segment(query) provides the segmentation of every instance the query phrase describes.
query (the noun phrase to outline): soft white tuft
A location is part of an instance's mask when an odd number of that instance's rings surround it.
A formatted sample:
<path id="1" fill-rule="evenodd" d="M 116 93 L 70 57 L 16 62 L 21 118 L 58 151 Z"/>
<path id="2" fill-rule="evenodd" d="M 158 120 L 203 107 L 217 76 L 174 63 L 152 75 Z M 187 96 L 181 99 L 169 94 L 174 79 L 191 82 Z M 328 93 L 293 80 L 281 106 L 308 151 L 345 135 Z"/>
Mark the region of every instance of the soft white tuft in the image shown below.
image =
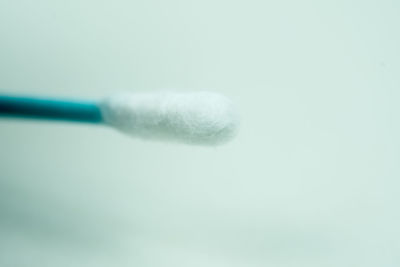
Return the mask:
<path id="1" fill-rule="evenodd" d="M 206 144 L 210 145 L 224 143 L 234 136 L 237 130 L 239 123 L 237 112 L 232 102 L 225 97 L 217 93 L 205 92 L 177 93 L 175 92 L 159 92 L 155 93 L 121 94 L 105 99 L 101 104 L 102 114 L 105 122 L 110 125 L 118 129 L 131 135 L 146 139 L 158 139 L 179 141 L 194 144 Z"/>

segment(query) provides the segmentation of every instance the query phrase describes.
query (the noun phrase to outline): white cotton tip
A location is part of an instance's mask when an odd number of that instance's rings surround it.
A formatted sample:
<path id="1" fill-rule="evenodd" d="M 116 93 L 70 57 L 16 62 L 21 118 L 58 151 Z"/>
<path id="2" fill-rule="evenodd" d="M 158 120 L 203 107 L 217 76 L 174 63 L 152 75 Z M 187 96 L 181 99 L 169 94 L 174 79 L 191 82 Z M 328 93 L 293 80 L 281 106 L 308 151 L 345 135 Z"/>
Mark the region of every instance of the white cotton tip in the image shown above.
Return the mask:
<path id="1" fill-rule="evenodd" d="M 178 141 L 186 143 L 212 145 L 224 143 L 233 137 L 237 130 L 239 123 L 238 115 L 232 102 L 225 97 L 217 93 L 205 92 L 177 93 L 175 92 L 159 92 L 155 93 L 120 94 L 106 99 L 101 103 L 101 108 L 104 121 L 108 124 L 128 134 L 145 139 L 154 139 Z"/>

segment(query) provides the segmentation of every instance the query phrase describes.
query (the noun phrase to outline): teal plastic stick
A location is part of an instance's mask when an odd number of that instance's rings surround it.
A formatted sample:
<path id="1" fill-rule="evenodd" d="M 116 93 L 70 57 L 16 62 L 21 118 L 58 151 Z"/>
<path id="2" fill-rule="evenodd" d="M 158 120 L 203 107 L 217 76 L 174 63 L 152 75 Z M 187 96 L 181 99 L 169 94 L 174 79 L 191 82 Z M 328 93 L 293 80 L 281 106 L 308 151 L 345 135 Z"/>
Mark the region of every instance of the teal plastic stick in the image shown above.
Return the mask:
<path id="1" fill-rule="evenodd" d="M 86 101 L 74 101 L 28 97 L 8 96 L 0 95 L 0 117 L 14 117 L 36 119 L 42 119 L 55 120 L 70 121 L 86 123 L 102 123 L 103 120 L 99 106 L 96 102 Z"/>

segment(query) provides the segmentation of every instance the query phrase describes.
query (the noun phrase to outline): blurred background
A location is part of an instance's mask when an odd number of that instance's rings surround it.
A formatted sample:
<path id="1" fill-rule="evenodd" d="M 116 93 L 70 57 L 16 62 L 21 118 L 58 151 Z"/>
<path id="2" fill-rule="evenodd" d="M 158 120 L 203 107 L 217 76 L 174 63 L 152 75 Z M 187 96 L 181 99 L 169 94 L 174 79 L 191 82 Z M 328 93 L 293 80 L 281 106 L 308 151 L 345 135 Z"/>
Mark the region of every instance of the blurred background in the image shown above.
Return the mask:
<path id="1" fill-rule="evenodd" d="M 167 267 L 226 266 L 243 267 L 338 266 L 389 267 L 400 266 L 400 212 L 398 206 L 400 199 L 400 128 L 399 124 L 400 70 L 400 2 L 393 0 L 284 0 L 278 1 L 244 0 L 148 0 L 144 1 L 44 0 L 0 0 L 0 93 L 8 94 L 97 99 L 120 91 L 185 90 L 212 90 L 226 95 L 235 101 L 241 112 L 241 130 L 236 139 L 224 146 L 209 148 L 133 139 L 106 127 L 5 119 L 0 119 L 0 266 L 112 266 Z"/>

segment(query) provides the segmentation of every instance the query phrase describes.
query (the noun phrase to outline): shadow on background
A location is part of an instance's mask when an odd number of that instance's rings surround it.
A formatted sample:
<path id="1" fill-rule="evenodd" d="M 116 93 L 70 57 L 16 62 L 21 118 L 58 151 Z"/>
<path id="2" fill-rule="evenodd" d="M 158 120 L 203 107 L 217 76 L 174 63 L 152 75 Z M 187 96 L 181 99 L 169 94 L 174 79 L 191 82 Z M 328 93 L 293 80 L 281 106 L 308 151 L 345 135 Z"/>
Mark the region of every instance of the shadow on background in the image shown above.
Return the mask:
<path id="1" fill-rule="evenodd" d="M 104 230 L 99 222 L 89 214 L 85 214 L 79 209 L 73 209 L 69 206 L 65 205 L 59 201 L 55 201 L 46 196 L 33 193 L 22 186 L 7 180 L 3 177 L 0 181 L 0 232 L 17 235 L 34 241 L 52 245 L 73 247 L 77 249 L 95 250 L 103 248 L 110 243 L 111 236 Z"/>

